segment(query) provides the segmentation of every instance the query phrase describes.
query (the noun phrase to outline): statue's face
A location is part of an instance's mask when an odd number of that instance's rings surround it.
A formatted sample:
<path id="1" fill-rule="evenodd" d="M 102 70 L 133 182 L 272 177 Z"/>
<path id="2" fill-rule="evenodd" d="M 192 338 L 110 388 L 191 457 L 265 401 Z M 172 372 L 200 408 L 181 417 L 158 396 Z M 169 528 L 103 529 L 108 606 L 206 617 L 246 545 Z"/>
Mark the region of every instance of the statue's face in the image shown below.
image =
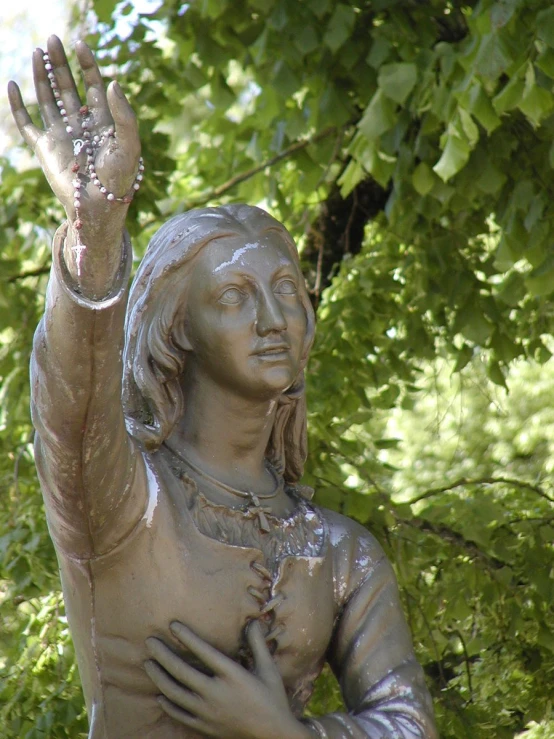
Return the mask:
<path id="1" fill-rule="evenodd" d="M 186 344 L 191 353 L 190 362 L 199 379 L 204 374 L 220 385 L 244 397 L 264 399 L 277 397 L 293 383 L 299 372 L 307 328 L 307 318 L 301 295 L 304 290 L 303 277 L 277 233 L 270 232 L 247 243 L 240 237 L 227 237 L 211 242 L 196 257 L 189 284 L 185 325 Z"/>

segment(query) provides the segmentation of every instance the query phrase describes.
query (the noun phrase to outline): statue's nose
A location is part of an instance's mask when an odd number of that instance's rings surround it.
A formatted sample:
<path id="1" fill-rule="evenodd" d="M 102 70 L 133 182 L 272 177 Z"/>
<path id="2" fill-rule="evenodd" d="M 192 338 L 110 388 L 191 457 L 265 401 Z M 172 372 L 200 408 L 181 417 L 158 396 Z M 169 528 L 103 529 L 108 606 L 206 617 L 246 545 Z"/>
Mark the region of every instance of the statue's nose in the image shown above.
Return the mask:
<path id="1" fill-rule="evenodd" d="M 259 335 L 263 336 L 273 332 L 283 332 L 287 327 L 287 323 L 280 304 L 278 300 L 271 290 L 267 290 L 260 293 L 258 297 L 257 316 L 257 331 Z"/>

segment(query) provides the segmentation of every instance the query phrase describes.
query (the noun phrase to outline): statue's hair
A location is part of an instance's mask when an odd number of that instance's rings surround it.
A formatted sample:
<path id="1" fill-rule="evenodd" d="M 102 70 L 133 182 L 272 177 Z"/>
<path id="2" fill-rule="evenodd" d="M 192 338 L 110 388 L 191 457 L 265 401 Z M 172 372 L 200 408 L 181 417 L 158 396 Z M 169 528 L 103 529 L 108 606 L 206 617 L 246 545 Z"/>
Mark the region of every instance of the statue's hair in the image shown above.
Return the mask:
<path id="1" fill-rule="evenodd" d="M 187 352 L 179 345 L 179 325 L 186 309 L 189 280 L 197 254 L 209 243 L 224 237 L 243 237 L 246 243 L 268 232 L 277 233 L 287 248 L 298 270 L 301 285 L 300 297 L 306 313 L 307 326 L 299 374 L 293 384 L 279 397 L 274 424 L 265 455 L 288 482 L 295 482 L 301 477 L 307 451 L 306 416 L 304 369 L 314 334 L 314 314 L 302 279 L 296 247 L 286 228 L 260 208 L 244 205 L 227 205 L 221 207 L 192 210 L 171 219 L 160 228 L 152 238 L 131 287 L 125 329 L 125 345 L 123 361 L 123 406 L 128 430 L 146 449 L 155 450 L 166 440 L 186 410 L 186 400 L 181 387 Z"/>

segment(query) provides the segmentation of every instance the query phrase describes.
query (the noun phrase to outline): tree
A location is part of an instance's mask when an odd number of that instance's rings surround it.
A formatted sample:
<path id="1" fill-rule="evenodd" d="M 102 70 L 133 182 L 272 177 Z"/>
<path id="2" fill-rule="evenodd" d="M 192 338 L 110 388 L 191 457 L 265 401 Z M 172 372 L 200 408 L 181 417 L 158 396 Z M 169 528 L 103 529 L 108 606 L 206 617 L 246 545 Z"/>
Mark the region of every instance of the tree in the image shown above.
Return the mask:
<path id="1" fill-rule="evenodd" d="M 199 0 L 190 4 L 164 0 L 143 15 L 135 13 L 130 2 L 94 0 L 99 25 L 89 40 L 100 52 L 107 76 L 118 75 L 140 118 L 147 177 L 133 208 L 130 228 L 138 255 L 165 216 L 195 205 L 233 201 L 261 203 L 287 224 L 302 248 L 303 265 L 318 314 L 318 338 L 309 373 L 311 453 L 306 481 L 317 489 L 318 501 L 360 519 L 386 544 L 397 567 L 420 658 L 435 695 L 443 737 L 513 736 L 530 722 L 548 720 L 547 691 L 552 679 L 552 493 L 544 473 L 551 458 L 547 442 L 537 436 L 530 451 L 515 457 L 490 454 L 491 444 L 516 448 L 517 429 L 528 420 L 524 406 L 506 410 L 512 437 L 498 421 L 484 435 L 480 421 L 495 411 L 477 392 L 464 401 L 476 425 L 471 433 L 456 432 L 455 476 L 441 436 L 401 426 L 402 458 L 417 463 L 418 480 L 405 471 L 389 429 L 392 410 L 415 406 L 418 422 L 428 413 L 421 398 L 437 356 L 475 382 L 511 386 L 508 366 L 523 361 L 548 362 L 551 326 L 553 202 L 554 10 L 546 0 L 486 0 L 467 2 L 400 0 Z M 40 313 L 51 235 L 62 216 L 36 169 L 20 173 L 4 158 L 0 188 L 1 254 L 0 329 L 1 424 L 0 582 L 5 638 L 0 647 L 0 716 L 9 736 L 76 736 L 85 725 L 55 571 L 33 471 L 26 372 L 31 334 Z M 328 707 L 334 689 L 329 680 L 319 687 L 315 709 Z M 416 501 L 396 490 L 411 484 Z M 518 397 L 527 398 L 531 380 L 525 381 Z M 438 404 L 450 402 L 443 387 Z"/>

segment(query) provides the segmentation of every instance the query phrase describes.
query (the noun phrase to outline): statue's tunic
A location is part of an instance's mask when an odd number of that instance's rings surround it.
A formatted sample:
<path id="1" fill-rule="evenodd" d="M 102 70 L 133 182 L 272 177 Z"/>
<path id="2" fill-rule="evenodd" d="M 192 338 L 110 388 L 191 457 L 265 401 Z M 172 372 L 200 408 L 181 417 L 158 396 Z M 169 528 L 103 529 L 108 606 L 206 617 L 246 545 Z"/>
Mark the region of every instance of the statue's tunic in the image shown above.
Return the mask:
<path id="1" fill-rule="evenodd" d="M 328 660 L 339 680 L 348 710 L 311 721 L 321 737 L 367 739 L 436 739 L 430 700 L 403 616 L 394 574 L 378 543 L 363 527 L 338 514 L 312 506 L 298 498 L 294 512 L 281 521 L 269 517 L 277 542 L 275 561 L 269 563 L 261 547 L 216 535 L 210 525 L 219 514 L 211 509 L 199 518 L 197 505 L 211 507 L 188 478 L 176 474 L 171 453 L 164 447 L 154 454 L 140 450 L 126 432 L 120 399 L 123 330 L 130 251 L 126 242 L 122 273 L 111 295 L 94 303 L 73 292 L 60 255 L 64 229 L 55 238 L 54 267 L 48 289 L 46 311 L 36 334 L 32 363 L 33 419 L 37 430 L 36 457 L 50 530 L 59 559 L 63 588 L 91 725 L 89 739 L 189 739 L 200 736 L 167 716 L 156 701 L 158 691 L 144 670 L 147 637 L 156 635 L 187 659 L 168 629 L 171 622 L 178 619 L 222 652 L 247 664 L 248 656 L 244 652 L 244 626 L 254 618 L 260 619 L 288 694 L 292 710 L 300 717 L 322 666 Z M 295 547 L 287 549 L 288 536 L 295 537 Z"/>

